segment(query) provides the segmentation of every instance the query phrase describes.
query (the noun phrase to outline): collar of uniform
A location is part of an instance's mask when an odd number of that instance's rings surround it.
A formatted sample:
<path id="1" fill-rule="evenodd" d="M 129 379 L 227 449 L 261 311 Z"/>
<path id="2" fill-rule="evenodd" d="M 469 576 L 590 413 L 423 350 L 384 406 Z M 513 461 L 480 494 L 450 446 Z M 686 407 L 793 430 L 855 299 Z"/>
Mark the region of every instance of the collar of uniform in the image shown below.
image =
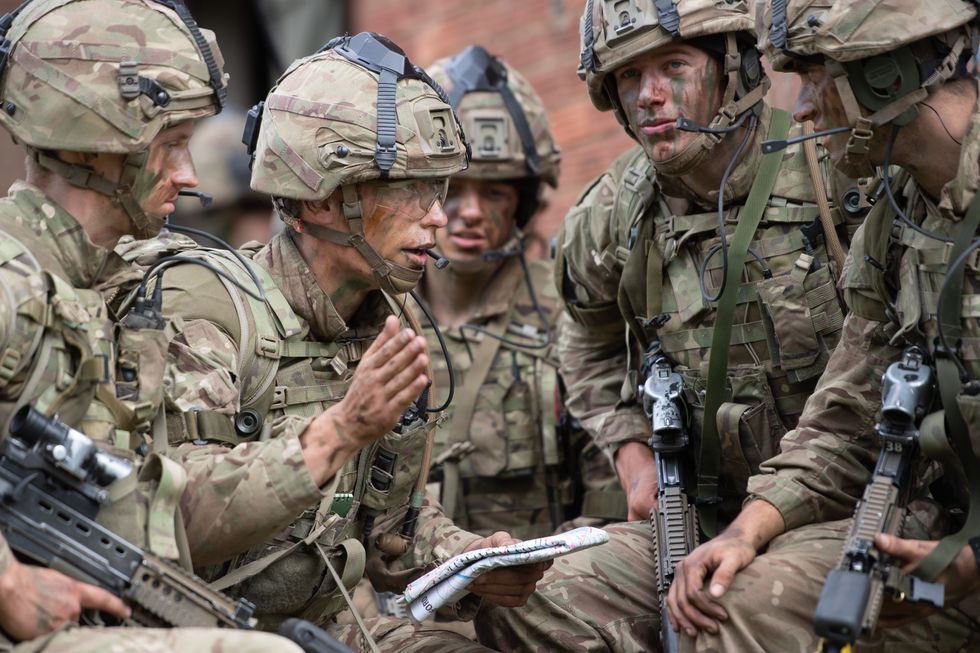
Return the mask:
<path id="1" fill-rule="evenodd" d="M 392 312 L 386 299 L 380 291 L 371 292 L 348 324 L 340 316 L 330 298 L 319 285 L 292 239 L 288 229 L 274 235 L 270 243 L 257 253 L 254 260 L 266 269 L 294 312 L 309 324 L 311 337 L 319 342 L 330 342 L 353 336 L 370 335 L 366 332 L 376 333 L 387 315 Z"/>
<path id="2" fill-rule="evenodd" d="M 729 177 L 725 190 L 725 202 L 741 202 L 749 193 L 762 159 L 761 142 L 767 138 L 772 111 L 772 108 L 765 102 L 755 132 L 744 150 L 741 161 L 735 168 Z M 717 205 L 718 191 L 712 190 L 703 195 L 696 193 L 685 184 L 680 177 L 670 177 L 659 173 L 656 180 L 666 195 L 687 199 L 703 207 L 713 208 Z"/>
<path id="3" fill-rule="evenodd" d="M 8 195 L 19 207 L 25 227 L 34 233 L 50 255 L 59 263 L 73 286 L 79 288 L 97 288 L 101 282 L 115 274 L 127 265 L 118 255 L 92 242 L 81 225 L 75 218 L 38 188 L 24 181 L 16 181 L 9 190 Z"/>

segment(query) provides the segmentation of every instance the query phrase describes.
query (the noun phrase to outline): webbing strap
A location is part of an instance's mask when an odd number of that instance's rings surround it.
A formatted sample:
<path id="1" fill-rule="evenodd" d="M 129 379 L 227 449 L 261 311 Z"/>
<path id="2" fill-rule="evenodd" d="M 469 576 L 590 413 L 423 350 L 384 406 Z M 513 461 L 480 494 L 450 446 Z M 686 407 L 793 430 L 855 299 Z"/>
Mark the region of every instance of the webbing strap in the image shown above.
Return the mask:
<path id="1" fill-rule="evenodd" d="M 725 289 L 718 303 L 713 334 L 707 381 L 707 390 L 697 472 L 698 479 L 697 498 L 712 503 L 699 506 L 701 528 L 709 539 L 717 534 L 717 497 L 720 472 L 721 450 L 716 415 L 726 396 L 728 360 L 727 353 L 729 346 L 737 287 L 742 274 L 746 254 L 753 235 L 759 224 L 774 186 L 782 159 L 782 153 L 771 153 L 763 155 L 758 172 L 750 190 L 729 247 L 729 265 L 725 272 Z M 787 137 L 791 118 L 786 111 L 773 110 L 767 139 L 781 139 Z"/>
<path id="2" fill-rule="evenodd" d="M 836 231 L 828 201 L 826 189 L 820 169 L 815 139 L 810 139 L 803 142 L 803 147 L 812 185 L 819 210 L 820 220 L 822 225 L 826 247 L 836 265 L 835 280 L 839 280 L 846 258 L 846 253 Z M 808 120 L 803 123 L 805 136 L 812 135 L 814 126 L 812 121 Z"/>
<path id="3" fill-rule="evenodd" d="M 486 379 L 502 343 L 501 339 L 511 319 L 510 311 L 504 311 L 488 324 L 486 328 L 491 337 L 485 337 L 474 353 L 473 363 L 466 376 L 459 395 L 451 422 L 447 446 L 469 440 L 469 432 L 480 390 Z M 458 461 L 448 460 L 443 465 L 443 505 L 446 516 L 453 519 L 460 488 L 460 481 Z"/>
<path id="4" fill-rule="evenodd" d="M 140 481 L 157 480 L 157 487 L 148 510 L 147 536 L 148 548 L 155 554 L 167 559 L 178 560 L 180 555 L 176 537 L 176 519 L 180 518 L 177 509 L 187 482 L 186 472 L 178 463 L 165 456 L 153 453 L 149 456 L 139 475 Z"/>
<path id="5" fill-rule="evenodd" d="M 933 551 L 919 564 L 914 573 L 925 580 L 933 580 L 946 569 L 970 538 L 980 535 L 980 463 L 972 446 L 968 426 L 960 410 L 957 399 L 962 390 L 962 382 L 957 368 L 949 353 L 936 351 L 937 378 L 946 420 L 947 434 L 964 470 L 969 490 L 969 508 L 966 521 L 959 531 L 943 538 Z M 965 269 L 961 266 L 948 272 L 948 292 L 953 301 L 945 301 L 938 312 L 937 318 L 947 337 L 952 336 L 954 342 L 959 339 L 961 332 L 962 286 Z M 963 253 L 973 240 L 980 221 L 980 194 L 976 194 L 973 199 L 965 216 L 957 228 L 949 260 L 954 261 Z"/>

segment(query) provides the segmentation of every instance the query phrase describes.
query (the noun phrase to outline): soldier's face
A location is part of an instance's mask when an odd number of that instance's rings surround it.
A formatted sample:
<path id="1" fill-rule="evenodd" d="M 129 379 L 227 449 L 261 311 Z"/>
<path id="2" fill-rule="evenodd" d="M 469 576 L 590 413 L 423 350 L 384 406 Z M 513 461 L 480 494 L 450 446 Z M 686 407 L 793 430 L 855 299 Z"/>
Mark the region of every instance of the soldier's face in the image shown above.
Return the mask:
<path id="1" fill-rule="evenodd" d="M 450 184 L 445 206 L 448 222 L 447 228 L 439 230 L 436 235 L 439 252 L 445 257 L 455 260 L 478 260 L 484 251 L 498 249 L 504 245 L 514 231 L 519 197 L 517 189 L 511 183 L 462 179 L 453 179 Z"/>
<path id="2" fill-rule="evenodd" d="M 442 206 L 446 193 L 446 179 L 385 182 L 372 182 L 359 185 L 359 192 L 365 217 L 364 226 L 365 238 L 383 258 L 403 266 L 419 270 L 423 269 L 428 258 L 424 252 L 435 246 L 436 230 L 447 225 L 447 218 Z"/>
<path id="3" fill-rule="evenodd" d="M 190 139 L 193 133 L 194 125 L 193 121 L 185 121 L 160 132 L 150 144 L 148 160 L 144 173 L 145 179 L 139 180 L 144 192 L 137 194 L 142 208 L 146 214 L 153 218 L 163 218 L 174 211 L 178 192 L 183 189 L 197 186 L 198 181 L 189 148 Z"/>
<path id="4" fill-rule="evenodd" d="M 717 61 L 701 49 L 682 43 L 669 45 L 631 60 L 614 71 L 617 92 L 631 128 L 648 157 L 653 162 L 664 161 L 679 153 L 696 137 L 696 133 L 676 130 L 674 124 L 678 118 L 683 117 L 702 125 L 707 125 L 720 107 L 722 96 L 722 78 Z"/>

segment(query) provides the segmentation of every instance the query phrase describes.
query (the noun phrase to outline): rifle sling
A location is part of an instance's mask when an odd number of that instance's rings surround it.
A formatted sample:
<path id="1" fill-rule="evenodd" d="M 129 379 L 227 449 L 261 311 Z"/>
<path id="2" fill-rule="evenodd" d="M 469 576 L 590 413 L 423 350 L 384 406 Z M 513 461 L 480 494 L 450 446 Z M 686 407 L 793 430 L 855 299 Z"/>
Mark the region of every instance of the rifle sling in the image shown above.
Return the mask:
<path id="1" fill-rule="evenodd" d="M 749 245 L 762 217 L 775 184 L 783 155 L 780 151 L 763 155 L 759 169 L 742 210 L 728 250 L 728 265 L 725 271 L 725 289 L 719 298 L 711 344 L 703 422 L 697 471 L 697 497 L 700 503 L 699 516 L 702 529 L 708 538 L 714 537 L 718 530 L 717 518 L 718 486 L 720 473 L 721 451 L 716 415 L 727 394 L 728 352 L 737 291 Z M 786 111 L 772 110 L 768 139 L 783 139 L 788 134 L 791 118 Z"/>
<path id="2" fill-rule="evenodd" d="M 963 384 L 956 366 L 949 354 L 937 352 L 936 359 L 937 378 L 944 411 L 947 434 L 964 470 L 969 490 L 969 507 L 966 521 L 959 531 L 943 538 L 933 551 L 921 561 L 914 574 L 926 580 L 933 580 L 946 569 L 969 539 L 980 534 L 980 463 L 972 446 L 968 427 L 957 402 Z M 950 276 L 948 290 L 951 301 L 946 301 L 937 317 L 947 336 L 953 336 L 953 343 L 961 337 L 962 289 L 965 265 L 947 272 Z M 974 195 L 967 212 L 956 231 L 948 260 L 952 263 L 963 253 L 970 244 L 980 223 L 980 193 Z"/>

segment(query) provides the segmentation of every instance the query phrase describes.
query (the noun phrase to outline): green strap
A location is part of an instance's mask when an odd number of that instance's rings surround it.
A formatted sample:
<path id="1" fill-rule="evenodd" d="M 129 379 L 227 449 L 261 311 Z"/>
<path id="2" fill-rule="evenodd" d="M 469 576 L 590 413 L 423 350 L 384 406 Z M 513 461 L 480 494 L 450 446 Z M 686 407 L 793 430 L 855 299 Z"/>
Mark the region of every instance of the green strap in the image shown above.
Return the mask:
<path id="1" fill-rule="evenodd" d="M 937 379 L 946 420 L 947 433 L 964 470 L 969 488 L 969 512 L 965 523 L 959 531 L 942 539 L 939 544 L 916 568 L 915 575 L 932 581 L 943 572 L 971 537 L 980 535 L 980 464 L 973 449 L 968 427 L 956 400 L 962 389 L 962 382 L 957 367 L 950 356 L 941 352 L 936 352 Z M 946 301 L 937 317 L 950 343 L 954 346 L 961 336 L 962 284 L 966 266 L 948 271 L 949 279 L 948 293 L 952 301 Z M 965 217 L 957 228 L 949 258 L 951 263 L 957 259 L 971 243 L 980 224 L 980 194 L 975 194 Z"/>
<path id="2" fill-rule="evenodd" d="M 726 383 L 728 364 L 728 353 L 736 296 L 749 244 L 761 220 L 774 186 L 782 160 L 782 152 L 773 152 L 764 156 L 741 213 L 728 250 L 728 266 L 725 272 L 725 289 L 718 302 L 708 370 L 706 395 L 699 456 L 697 497 L 702 500 L 711 500 L 718 496 L 721 456 L 721 449 L 716 420 L 716 415 L 727 394 Z M 783 139 L 788 134 L 791 118 L 786 111 L 772 110 L 768 139 Z M 699 516 L 702 529 L 709 539 L 717 533 L 717 502 L 699 506 Z"/>

